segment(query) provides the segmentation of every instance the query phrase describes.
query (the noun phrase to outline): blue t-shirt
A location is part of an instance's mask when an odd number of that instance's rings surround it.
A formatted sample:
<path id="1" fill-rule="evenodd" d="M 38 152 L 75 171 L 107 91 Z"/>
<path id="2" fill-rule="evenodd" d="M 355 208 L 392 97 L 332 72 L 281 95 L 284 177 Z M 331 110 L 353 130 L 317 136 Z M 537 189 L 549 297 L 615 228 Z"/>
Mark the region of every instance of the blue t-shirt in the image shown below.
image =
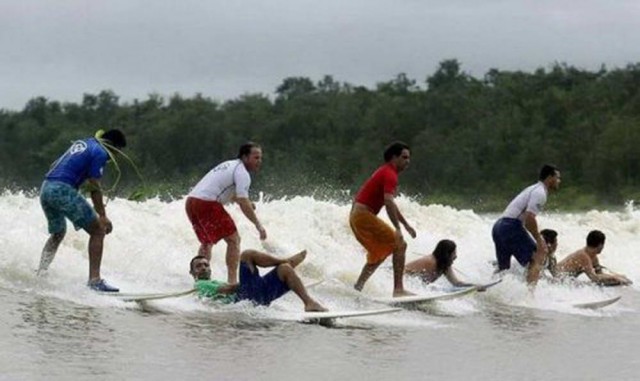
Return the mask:
<path id="1" fill-rule="evenodd" d="M 87 138 L 89 139 L 80 140 L 73 142 L 70 148 L 54 163 L 52 167 L 46 175 L 46 180 L 59 181 L 71 185 L 77 189 L 83 182 L 90 178 L 98 179 L 102 177 L 104 167 L 109 157 L 104 147 L 94 138 Z"/>

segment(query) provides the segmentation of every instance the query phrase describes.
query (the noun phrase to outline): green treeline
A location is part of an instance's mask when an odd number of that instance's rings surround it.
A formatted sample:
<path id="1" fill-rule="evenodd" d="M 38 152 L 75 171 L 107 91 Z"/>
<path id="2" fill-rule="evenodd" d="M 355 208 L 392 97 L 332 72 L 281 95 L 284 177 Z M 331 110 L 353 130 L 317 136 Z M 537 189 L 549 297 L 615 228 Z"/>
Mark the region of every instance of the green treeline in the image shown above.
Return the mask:
<path id="1" fill-rule="evenodd" d="M 559 194 L 550 199 L 552 207 L 595 207 L 605 204 L 621 204 L 627 200 L 640 199 L 640 63 L 620 69 L 591 72 L 560 64 L 533 72 L 490 70 L 481 80 L 463 72 L 457 60 L 446 60 L 421 84 L 403 74 L 372 89 L 338 82 L 328 75 L 317 83 L 306 77 L 285 78 L 273 98 L 255 93 L 221 103 L 199 95 L 187 99 L 177 94 L 166 99 L 158 95 L 123 104 L 112 91 L 84 95 L 82 103 L 62 103 L 39 97 L 30 100 L 21 111 L 0 110 L 0 186 L 24 189 L 37 188 L 49 166 L 69 145 L 71 140 L 93 135 L 98 128 L 122 128 L 130 141 L 126 150 L 148 182 L 146 191 L 177 196 L 184 194 L 212 165 L 236 155 L 237 146 L 249 139 L 262 143 L 265 155 L 262 171 L 254 180 L 255 188 L 275 197 L 286 195 L 314 194 L 347 200 L 367 176 L 381 163 L 383 147 L 393 140 L 403 140 L 412 146 L 412 164 L 401 177 L 401 191 L 430 203 L 437 202 L 480 210 L 501 210 L 509 198 L 536 179 L 539 166 L 548 161 L 561 167 L 563 181 Z M 140 184 L 126 160 L 118 161 L 124 175 L 117 189 L 125 197 Z M 114 180 L 112 167 L 106 184 Z"/>

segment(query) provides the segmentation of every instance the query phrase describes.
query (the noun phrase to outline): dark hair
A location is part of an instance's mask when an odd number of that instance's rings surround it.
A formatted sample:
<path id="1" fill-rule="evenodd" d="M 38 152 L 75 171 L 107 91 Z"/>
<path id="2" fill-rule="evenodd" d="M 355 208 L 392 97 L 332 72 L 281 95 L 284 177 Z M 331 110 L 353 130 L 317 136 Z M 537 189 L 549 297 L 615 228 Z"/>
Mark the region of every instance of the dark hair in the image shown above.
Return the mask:
<path id="1" fill-rule="evenodd" d="M 389 162 L 393 157 L 396 157 L 401 155 L 403 150 L 405 149 L 410 150 L 409 146 L 406 144 L 400 141 L 396 141 L 387 146 L 385 149 L 383 157 L 385 162 Z"/>
<path id="2" fill-rule="evenodd" d="M 552 244 L 556 242 L 558 233 L 554 230 L 550 229 L 545 229 L 541 231 L 540 232 L 540 233 L 547 244 Z"/>
<path id="3" fill-rule="evenodd" d="M 250 154 L 253 148 L 261 148 L 259 144 L 250 141 L 240 146 L 239 151 L 237 158 L 241 158 Z"/>
<path id="4" fill-rule="evenodd" d="M 437 270 L 439 273 L 443 273 L 447 271 L 453 262 L 453 253 L 456 249 L 456 244 L 452 240 L 444 239 L 439 241 L 434 250 L 433 254 L 436 260 Z"/>
<path id="5" fill-rule="evenodd" d="M 602 232 L 598 230 L 592 230 L 587 236 L 587 246 L 592 247 L 596 247 L 602 244 L 604 244 L 605 240 L 605 234 Z"/>
<path id="6" fill-rule="evenodd" d="M 116 148 L 119 149 L 125 148 L 127 144 L 125 136 L 123 132 L 117 129 L 112 129 L 102 134 L 101 138 L 108 141 L 112 145 Z"/>
<path id="7" fill-rule="evenodd" d="M 550 164 L 546 164 L 542 166 L 542 167 L 539 174 L 539 180 L 542 181 L 546 180 L 549 177 L 555 176 L 558 169 L 555 165 Z"/>
<path id="8" fill-rule="evenodd" d="M 201 255 L 196 255 L 198 256 L 193 257 L 190 262 L 190 267 L 189 272 L 190 274 L 193 273 L 193 265 L 196 260 L 201 259 L 206 259 L 206 257 Z"/>

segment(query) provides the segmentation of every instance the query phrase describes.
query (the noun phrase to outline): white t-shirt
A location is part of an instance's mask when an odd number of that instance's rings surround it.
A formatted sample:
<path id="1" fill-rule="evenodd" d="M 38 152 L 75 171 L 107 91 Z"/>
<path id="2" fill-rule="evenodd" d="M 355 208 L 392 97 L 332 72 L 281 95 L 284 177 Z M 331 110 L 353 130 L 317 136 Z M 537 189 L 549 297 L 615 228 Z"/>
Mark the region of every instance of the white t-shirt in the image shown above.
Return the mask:
<path id="1" fill-rule="evenodd" d="M 526 210 L 536 215 L 540 213 L 544 204 L 546 203 L 547 197 L 547 189 L 541 181 L 526 188 L 519 194 L 515 197 L 507 207 L 502 216 L 503 217 L 524 220 L 523 215 Z"/>
<path id="2" fill-rule="evenodd" d="M 189 194 L 190 197 L 206 200 L 219 202 L 222 204 L 228 204 L 234 196 L 240 198 L 248 198 L 251 181 L 249 173 L 240 159 L 236 159 L 226 161 L 218 165 L 208 172 L 196 185 Z"/>

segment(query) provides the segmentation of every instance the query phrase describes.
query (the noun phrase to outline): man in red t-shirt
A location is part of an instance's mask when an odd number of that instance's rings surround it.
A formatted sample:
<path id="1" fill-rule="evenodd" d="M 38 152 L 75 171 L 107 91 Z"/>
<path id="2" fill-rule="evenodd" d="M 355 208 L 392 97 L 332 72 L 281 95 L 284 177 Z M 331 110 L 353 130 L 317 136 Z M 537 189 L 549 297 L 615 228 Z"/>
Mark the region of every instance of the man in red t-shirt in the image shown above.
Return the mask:
<path id="1" fill-rule="evenodd" d="M 400 226 L 402 224 L 411 237 L 415 238 L 416 232 L 408 223 L 400 212 L 394 200 L 398 183 L 398 173 L 403 171 L 410 163 L 410 151 L 409 146 L 401 142 L 394 142 L 385 149 L 384 156 L 385 164 L 379 167 L 360 189 L 355 198 L 350 215 L 350 225 L 356 238 L 367 250 L 367 260 L 354 287 L 358 291 L 362 290 L 366 281 L 389 255 L 393 253 L 394 290 L 393 297 L 408 295 L 412 295 L 403 288 L 403 276 L 405 261 L 406 242 L 404 240 Z M 393 227 L 393 229 L 376 215 L 384 205 Z"/>

